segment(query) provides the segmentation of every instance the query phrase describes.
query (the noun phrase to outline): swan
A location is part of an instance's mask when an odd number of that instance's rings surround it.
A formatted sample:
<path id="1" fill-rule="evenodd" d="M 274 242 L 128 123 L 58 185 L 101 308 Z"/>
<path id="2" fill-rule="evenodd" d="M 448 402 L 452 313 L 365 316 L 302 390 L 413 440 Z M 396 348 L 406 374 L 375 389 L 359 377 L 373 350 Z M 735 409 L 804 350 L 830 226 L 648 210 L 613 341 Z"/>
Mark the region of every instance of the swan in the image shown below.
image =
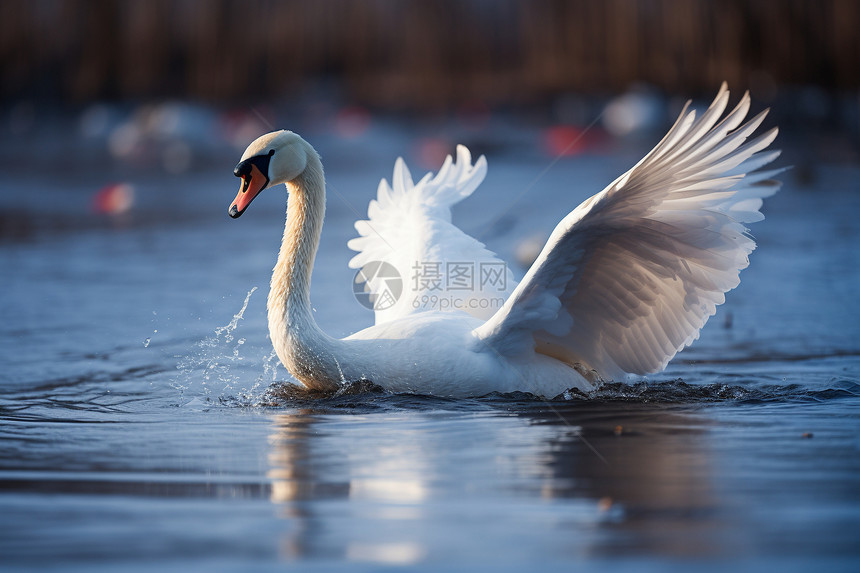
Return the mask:
<path id="1" fill-rule="evenodd" d="M 393 303 L 375 305 L 375 324 L 340 340 L 329 336 L 316 325 L 310 301 L 311 274 L 324 220 L 326 191 L 322 161 L 313 147 L 297 134 L 285 130 L 264 134 L 249 145 L 233 173 L 241 179 L 239 192 L 227 211 L 237 219 L 262 190 L 285 183 L 288 193 L 285 227 L 267 301 L 269 333 L 277 356 L 289 372 L 309 390 L 332 391 L 351 381 L 371 381 L 389 391 L 460 397 L 520 391 L 551 398 L 574 388 L 588 394 L 604 380 L 660 372 L 677 352 L 697 339 L 701 328 L 733 288 L 756 245 L 744 224 L 761 220 L 762 199 L 775 193 L 781 184 L 772 178 L 782 169 L 759 170 L 781 153 L 767 149 L 777 136 L 777 127 L 751 138 L 768 113 L 768 109 L 745 122 L 750 106 L 749 92 L 725 115 L 730 94 L 724 82 L 710 107 L 699 116 L 687 104 L 664 138 L 641 160 L 602 191 L 585 200 L 558 223 L 536 260 L 519 283 L 497 256 L 451 223 L 451 206 L 473 193 L 486 175 L 487 163 L 483 155 L 473 165 L 468 149 L 458 145 L 456 162 L 449 155 L 436 175 L 428 174 L 415 183 L 402 159 L 396 161 L 391 185 L 384 178 L 368 208 L 368 219 L 355 223 L 359 236 L 347 244 L 358 253 L 350 262 L 352 269 L 389 264 L 402 278 L 404 295 Z M 457 308 L 439 308 L 440 269 L 461 264 L 488 272 L 482 285 L 462 274 Z M 378 278 L 365 284 L 373 296 L 381 296 L 387 281 Z"/>

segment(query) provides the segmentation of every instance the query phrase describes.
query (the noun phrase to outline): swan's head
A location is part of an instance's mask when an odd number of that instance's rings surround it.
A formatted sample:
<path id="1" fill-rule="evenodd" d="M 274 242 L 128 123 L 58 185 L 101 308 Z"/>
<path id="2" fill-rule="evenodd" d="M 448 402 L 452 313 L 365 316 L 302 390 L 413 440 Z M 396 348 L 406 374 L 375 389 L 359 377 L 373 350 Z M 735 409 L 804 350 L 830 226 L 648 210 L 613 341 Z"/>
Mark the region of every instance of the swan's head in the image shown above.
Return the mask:
<path id="1" fill-rule="evenodd" d="M 238 218 L 257 195 L 263 190 L 276 185 L 286 183 L 298 177 L 305 170 L 310 146 L 300 136 L 290 131 L 282 130 L 263 135 L 249 145 L 234 170 L 234 174 L 241 179 L 240 189 L 228 212 L 231 217 Z"/>

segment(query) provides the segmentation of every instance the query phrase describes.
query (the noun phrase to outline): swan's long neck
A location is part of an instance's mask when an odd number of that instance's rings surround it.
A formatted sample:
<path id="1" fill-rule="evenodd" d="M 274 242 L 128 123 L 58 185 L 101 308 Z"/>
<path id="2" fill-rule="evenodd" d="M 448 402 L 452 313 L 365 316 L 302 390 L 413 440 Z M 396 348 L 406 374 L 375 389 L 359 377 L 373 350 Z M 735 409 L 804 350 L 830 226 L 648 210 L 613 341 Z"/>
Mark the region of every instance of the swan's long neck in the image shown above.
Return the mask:
<path id="1" fill-rule="evenodd" d="M 336 386 L 342 379 L 341 370 L 336 358 L 337 341 L 326 335 L 315 322 L 310 301 L 310 285 L 314 259 L 319 243 L 325 212 L 325 184 L 322 164 L 317 154 L 310 148 L 305 171 L 295 179 L 287 183 L 288 195 L 286 224 L 277 262 L 273 272 L 268 300 L 268 316 L 270 335 L 277 355 L 293 376 L 311 388 L 328 389 Z"/>

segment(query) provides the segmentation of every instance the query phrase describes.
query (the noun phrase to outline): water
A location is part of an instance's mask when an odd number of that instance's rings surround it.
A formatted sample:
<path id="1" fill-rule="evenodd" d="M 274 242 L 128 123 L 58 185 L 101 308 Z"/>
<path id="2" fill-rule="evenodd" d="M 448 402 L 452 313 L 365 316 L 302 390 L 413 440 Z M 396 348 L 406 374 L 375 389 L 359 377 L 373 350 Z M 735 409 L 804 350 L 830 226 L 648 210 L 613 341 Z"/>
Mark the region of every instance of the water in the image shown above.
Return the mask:
<path id="1" fill-rule="evenodd" d="M 110 218 L 89 214 L 89 194 L 101 184 L 90 168 L 79 174 L 10 170 L 0 183 L 4 226 L 0 248 L 4 315 L 0 331 L 0 552 L 3 569 L 116 570 L 328 570 L 348 564 L 359 571 L 406 565 L 421 570 L 566 570 L 583 563 L 597 570 L 687 570 L 690 565 L 758 570 L 855 570 L 860 564 L 860 309 L 857 297 L 860 198 L 857 166 L 819 166 L 811 183 L 802 185 L 789 173 L 785 189 L 766 204 L 767 221 L 754 227 L 759 246 L 740 284 L 696 343 L 658 376 L 608 385 L 588 401 L 577 394 L 546 402 L 527 395 L 495 395 L 465 400 L 388 394 L 372 387 L 352 387 L 326 398 L 289 395 L 281 390 L 288 376 L 274 357 L 266 334 L 265 294 L 281 231 L 283 196 L 278 190 L 262 195 L 239 222 L 225 217 L 236 186 L 226 159 L 223 167 L 170 177 L 131 171 L 138 204 L 126 216 Z M 479 233 L 509 261 L 522 238 L 550 229 L 561 213 L 612 179 L 646 149 L 632 145 L 560 161 L 523 197 L 517 199 L 549 160 L 514 145 L 491 153 L 488 180 L 454 216 L 468 232 Z M 339 337 L 367 325 L 373 317 L 352 296 L 347 239 L 354 235 L 351 224 L 414 134 L 373 132 L 377 148 L 358 159 L 337 160 L 345 144 L 319 138 L 332 188 L 312 295 L 321 327 Z"/>

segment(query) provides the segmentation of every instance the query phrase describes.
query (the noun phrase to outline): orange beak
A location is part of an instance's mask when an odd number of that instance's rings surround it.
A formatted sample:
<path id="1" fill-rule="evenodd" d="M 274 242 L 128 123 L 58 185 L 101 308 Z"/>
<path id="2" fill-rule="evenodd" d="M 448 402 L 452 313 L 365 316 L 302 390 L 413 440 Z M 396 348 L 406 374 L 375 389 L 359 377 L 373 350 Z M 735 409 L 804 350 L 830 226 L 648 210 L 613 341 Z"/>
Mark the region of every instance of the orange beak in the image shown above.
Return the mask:
<path id="1" fill-rule="evenodd" d="M 263 174 L 256 165 L 251 164 L 249 171 L 241 175 L 241 182 L 239 191 L 235 199 L 229 209 L 229 215 L 233 218 L 238 218 L 253 200 L 267 185 L 269 181 L 267 176 Z"/>

